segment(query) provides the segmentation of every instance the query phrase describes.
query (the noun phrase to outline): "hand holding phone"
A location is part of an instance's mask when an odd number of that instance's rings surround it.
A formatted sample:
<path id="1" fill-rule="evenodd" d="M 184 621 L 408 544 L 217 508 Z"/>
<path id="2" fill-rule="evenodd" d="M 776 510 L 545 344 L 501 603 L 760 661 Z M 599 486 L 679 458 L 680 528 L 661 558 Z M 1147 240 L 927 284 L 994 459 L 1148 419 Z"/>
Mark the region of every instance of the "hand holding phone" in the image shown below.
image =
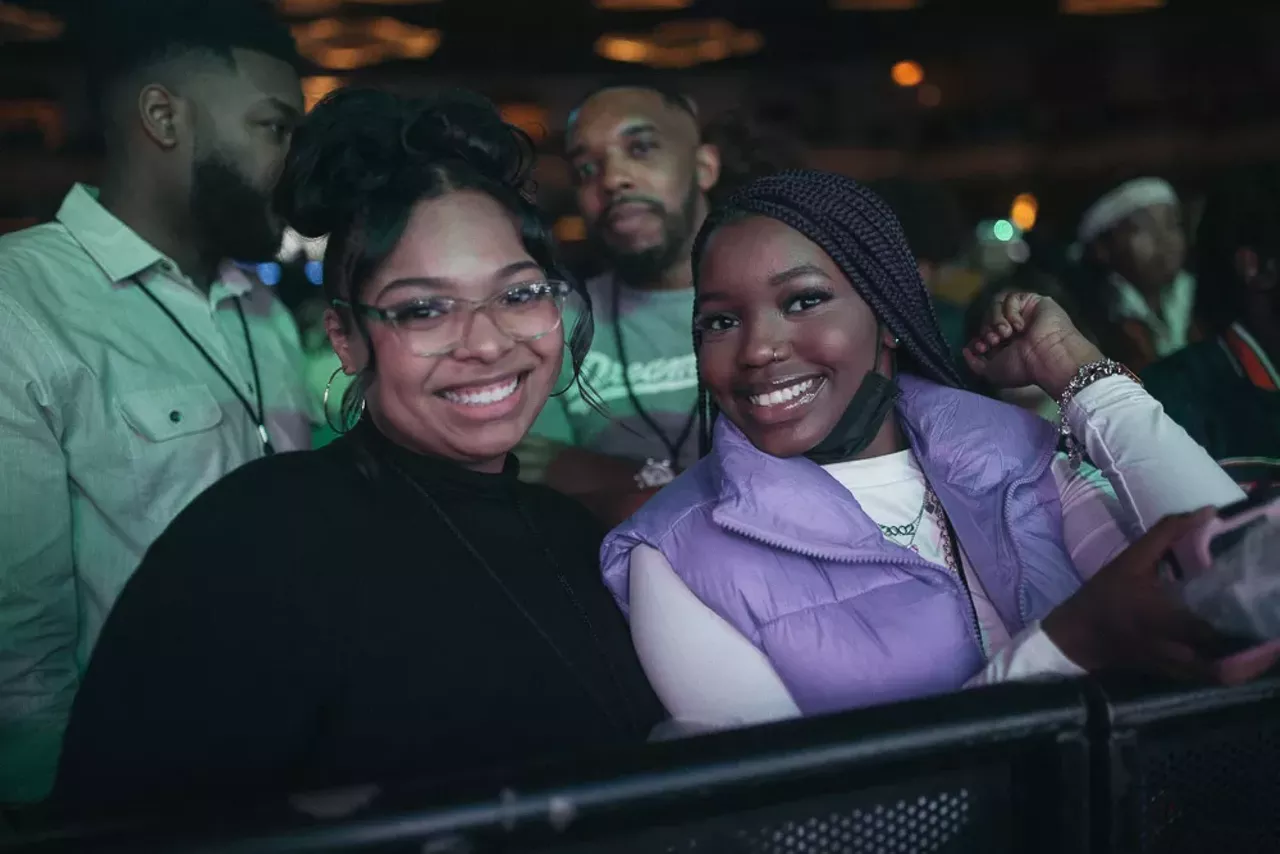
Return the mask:
<path id="1" fill-rule="evenodd" d="M 1272 668 L 1280 659 L 1280 493 L 1269 489 L 1223 509 L 1175 543 L 1168 560 L 1177 595 L 1190 610 L 1225 636 L 1239 639 L 1239 648 L 1214 664 L 1218 679 L 1231 685 L 1246 681 Z"/>

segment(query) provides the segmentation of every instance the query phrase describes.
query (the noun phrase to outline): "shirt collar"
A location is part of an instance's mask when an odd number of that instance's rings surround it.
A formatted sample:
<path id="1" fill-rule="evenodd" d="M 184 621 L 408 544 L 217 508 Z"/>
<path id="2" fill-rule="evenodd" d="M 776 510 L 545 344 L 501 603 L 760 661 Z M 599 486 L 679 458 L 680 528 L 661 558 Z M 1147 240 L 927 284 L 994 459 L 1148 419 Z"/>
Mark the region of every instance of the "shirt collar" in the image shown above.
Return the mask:
<path id="1" fill-rule="evenodd" d="M 165 256 L 102 206 L 99 202 L 97 189 L 77 183 L 66 196 L 56 216 L 69 233 L 104 272 L 113 283 L 119 283 L 165 260 Z"/>
<path id="2" fill-rule="evenodd" d="M 219 269 L 218 279 L 212 285 L 210 291 L 210 302 L 215 305 L 223 299 L 241 297 L 247 295 L 253 288 L 252 281 L 240 266 L 232 262 L 224 262 Z"/>
<path id="3" fill-rule="evenodd" d="M 1222 342 L 1242 376 L 1259 389 L 1272 392 L 1280 390 L 1280 375 L 1265 352 L 1241 324 L 1235 323 L 1222 335 Z"/>
<path id="4" fill-rule="evenodd" d="M 56 217 L 114 284 L 122 283 L 158 264 L 169 263 L 173 275 L 179 279 L 182 275 L 169 259 L 101 205 L 96 188 L 77 183 L 65 197 Z M 235 264 L 227 261 L 219 269 L 218 279 L 209 290 L 210 305 L 215 305 L 227 298 L 243 297 L 253 289 L 252 280 Z"/>
<path id="5" fill-rule="evenodd" d="M 1119 275 L 1112 273 L 1109 277 L 1113 292 L 1111 311 L 1112 319 L 1129 319 L 1139 321 L 1150 329 L 1155 335 L 1158 354 L 1165 355 L 1186 345 L 1193 320 L 1196 286 L 1195 277 L 1182 270 L 1165 290 L 1160 299 L 1160 312 L 1155 312 L 1136 287 Z"/>

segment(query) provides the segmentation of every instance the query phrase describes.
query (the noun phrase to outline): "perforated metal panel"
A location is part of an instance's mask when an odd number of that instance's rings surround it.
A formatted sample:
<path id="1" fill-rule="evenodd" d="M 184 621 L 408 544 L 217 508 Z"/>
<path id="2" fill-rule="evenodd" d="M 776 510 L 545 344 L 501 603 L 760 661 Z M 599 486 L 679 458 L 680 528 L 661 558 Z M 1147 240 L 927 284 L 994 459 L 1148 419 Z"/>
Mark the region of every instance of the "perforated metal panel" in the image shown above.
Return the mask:
<path id="1" fill-rule="evenodd" d="M 899 800 L 895 803 L 835 812 L 798 821 L 788 821 L 774 828 L 765 828 L 746 834 L 747 850 L 754 852 L 794 852 L 798 854 L 841 854 L 848 852 L 876 851 L 880 854 L 924 854 L 938 851 L 953 840 L 963 837 L 970 821 L 970 791 L 965 787 L 952 792 L 943 792 L 933 796 L 920 796 L 911 801 Z"/>
<path id="2" fill-rule="evenodd" d="M 1208 851 L 1235 854 L 1273 854 L 1280 851 L 1280 723 L 1275 718 L 1188 734 L 1142 739 L 1137 749 L 1139 850 L 1156 854 L 1203 854 Z"/>
<path id="3" fill-rule="evenodd" d="M 587 851 L 635 854 L 866 854 L 948 854 L 952 852 L 981 851 L 988 854 L 1011 851 L 1011 818 L 1007 776 L 995 770 L 947 780 L 946 776 L 900 786 L 883 787 L 813 799 L 747 812 L 737 812 L 683 825 L 651 829 L 625 839 L 605 839 L 570 849 L 557 849 L 557 854 L 576 854 Z"/>

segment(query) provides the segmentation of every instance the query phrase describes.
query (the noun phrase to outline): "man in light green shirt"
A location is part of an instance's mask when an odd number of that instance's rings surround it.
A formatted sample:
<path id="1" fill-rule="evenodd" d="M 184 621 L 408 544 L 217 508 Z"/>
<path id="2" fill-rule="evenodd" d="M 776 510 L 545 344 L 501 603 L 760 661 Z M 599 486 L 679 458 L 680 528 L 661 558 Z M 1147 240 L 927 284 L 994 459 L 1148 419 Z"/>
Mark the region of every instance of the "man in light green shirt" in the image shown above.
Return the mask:
<path id="1" fill-rule="evenodd" d="M 108 611 L 150 544 L 191 500 L 224 474 L 271 451 L 307 447 L 312 417 L 302 379 L 302 354 L 294 321 L 268 291 L 239 274 L 225 259 L 267 260 L 280 244 L 280 226 L 270 211 L 270 194 L 303 107 L 292 40 L 264 6 L 248 0 L 218 2 L 97 0 L 102 17 L 93 32 L 105 52 L 93 65 L 107 121 L 108 160 L 101 193 L 78 185 L 67 195 L 54 221 L 0 239 L 0 536 L 0 805 L 29 803 L 45 797 L 53 778 L 62 734 L 78 683 Z"/>
<path id="2" fill-rule="evenodd" d="M 570 115 L 566 152 L 574 171 L 578 204 L 596 249 L 609 263 L 610 271 L 588 283 L 596 333 L 581 376 L 605 405 L 602 413 L 591 406 L 567 374 L 561 379 L 567 393 L 551 399 L 519 454 L 526 470 L 560 491 L 580 498 L 609 524 L 623 520 L 675 472 L 696 460 L 696 365 L 692 345 L 692 241 L 708 210 L 707 195 L 720 176 L 719 151 L 703 141 L 694 104 L 682 95 L 644 86 L 615 86 L 595 91 Z"/>

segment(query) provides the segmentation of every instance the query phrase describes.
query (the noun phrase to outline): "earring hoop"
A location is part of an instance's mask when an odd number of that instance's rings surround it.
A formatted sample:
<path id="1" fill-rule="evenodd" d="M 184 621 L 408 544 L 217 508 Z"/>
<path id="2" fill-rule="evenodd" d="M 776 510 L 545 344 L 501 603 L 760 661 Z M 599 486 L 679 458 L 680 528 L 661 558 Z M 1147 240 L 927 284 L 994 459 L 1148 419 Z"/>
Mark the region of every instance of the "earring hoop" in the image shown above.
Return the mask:
<path id="1" fill-rule="evenodd" d="M 340 365 L 331 375 L 324 389 L 322 400 L 322 409 L 326 425 L 336 433 L 342 435 L 348 432 L 353 425 L 342 426 L 334 424 L 330 415 L 329 401 L 332 385 L 337 376 L 343 370 Z M 365 409 L 365 401 L 362 396 L 360 403 L 359 416 L 363 416 Z"/>

